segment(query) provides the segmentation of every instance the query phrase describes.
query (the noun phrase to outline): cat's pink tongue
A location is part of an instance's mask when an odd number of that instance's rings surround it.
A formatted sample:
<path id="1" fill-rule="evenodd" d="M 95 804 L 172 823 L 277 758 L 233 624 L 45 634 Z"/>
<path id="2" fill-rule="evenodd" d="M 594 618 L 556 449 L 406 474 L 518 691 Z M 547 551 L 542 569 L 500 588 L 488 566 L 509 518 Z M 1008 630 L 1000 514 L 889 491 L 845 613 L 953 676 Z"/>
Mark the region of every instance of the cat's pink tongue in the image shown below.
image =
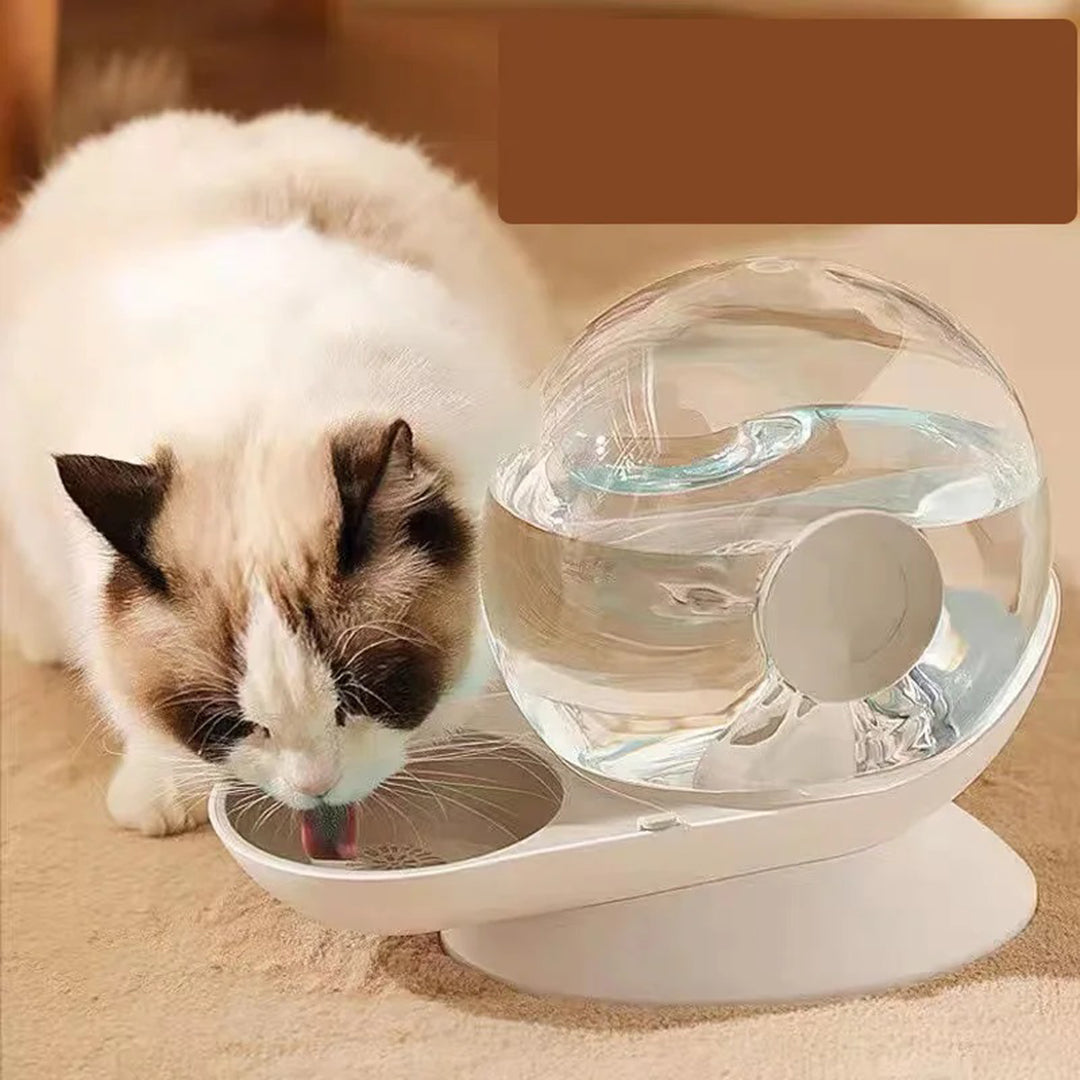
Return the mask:
<path id="1" fill-rule="evenodd" d="M 314 809 L 301 812 L 300 831 L 303 848 L 309 859 L 330 860 L 353 860 L 357 854 L 356 829 L 356 809 L 354 803 L 343 806 L 321 806 Z"/>

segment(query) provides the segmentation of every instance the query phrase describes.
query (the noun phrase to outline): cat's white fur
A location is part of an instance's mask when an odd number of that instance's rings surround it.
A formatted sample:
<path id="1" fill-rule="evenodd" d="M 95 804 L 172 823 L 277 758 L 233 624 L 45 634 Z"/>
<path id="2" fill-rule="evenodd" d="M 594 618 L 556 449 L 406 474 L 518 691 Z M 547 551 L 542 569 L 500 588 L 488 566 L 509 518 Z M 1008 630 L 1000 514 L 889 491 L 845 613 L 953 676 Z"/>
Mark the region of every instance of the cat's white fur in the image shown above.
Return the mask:
<path id="1" fill-rule="evenodd" d="M 288 112 L 242 124 L 211 114 L 172 113 L 146 119 L 77 146 L 44 179 L 0 241 L 0 521 L 3 531 L 3 628 L 29 659 L 81 665 L 109 720 L 125 739 L 127 753 L 110 792 L 109 806 L 119 822 L 149 832 L 171 832 L 200 818 L 187 804 L 182 753 L 161 743 L 132 712 L 101 653 L 102 590 L 110 559 L 103 543 L 64 496 L 51 454 L 87 453 L 142 461 L 163 441 L 181 455 L 213 455 L 220 439 L 245 433 L 233 502 L 194 526 L 206 531 L 206 558 L 213 558 L 217 529 L 255 560 L 281 549 L 321 510 L 303 484 L 302 460 L 289 483 L 290 450 L 341 419 L 403 417 L 454 471 L 468 506 L 477 511 L 494 461 L 527 433 L 534 405 L 525 389 L 551 347 L 545 304 L 531 270 L 482 200 L 411 148 L 325 116 Z M 274 758 L 247 770 L 271 793 L 302 807 L 305 793 L 340 782 L 359 795 L 400 764 L 404 735 L 369 725 L 343 757 L 319 744 L 334 705 L 322 662 L 303 648 L 252 580 L 242 693 L 252 707 L 286 716 L 295 727 Z M 260 472 L 275 478 L 276 497 L 244 500 L 242 493 L 265 491 Z"/>

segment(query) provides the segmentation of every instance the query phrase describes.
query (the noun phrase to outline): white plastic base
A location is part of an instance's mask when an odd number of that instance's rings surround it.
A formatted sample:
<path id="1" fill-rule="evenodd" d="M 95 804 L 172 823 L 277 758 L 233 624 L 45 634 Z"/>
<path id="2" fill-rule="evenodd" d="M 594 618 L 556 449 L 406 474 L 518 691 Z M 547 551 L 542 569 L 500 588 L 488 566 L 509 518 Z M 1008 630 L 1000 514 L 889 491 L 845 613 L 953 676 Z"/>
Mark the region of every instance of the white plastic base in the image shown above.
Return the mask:
<path id="1" fill-rule="evenodd" d="M 498 979 L 532 993 L 651 1004 L 772 1002 L 851 995 L 893 988 L 947 972 L 994 951 L 1026 926 L 1036 907 L 1036 883 L 1028 866 L 994 833 L 953 804 L 948 804 L 894 840 L 843 857 L 755 873 L 679 890 L 585 908 L 445 931 L 441 940 L 450 955 Z"/>

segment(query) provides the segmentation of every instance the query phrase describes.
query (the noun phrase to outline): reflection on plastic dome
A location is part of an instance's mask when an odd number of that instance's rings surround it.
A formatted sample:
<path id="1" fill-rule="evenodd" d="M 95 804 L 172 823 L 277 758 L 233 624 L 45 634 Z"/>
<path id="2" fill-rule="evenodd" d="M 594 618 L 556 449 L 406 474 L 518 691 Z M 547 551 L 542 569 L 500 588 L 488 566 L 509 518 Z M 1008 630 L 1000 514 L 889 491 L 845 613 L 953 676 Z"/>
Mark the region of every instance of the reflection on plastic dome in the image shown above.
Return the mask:
<path id="1" fill-rule="evenodd" d="M 705 267 L 675 276 L 628 298 L 593 323 L 546 379 L 543 439 L 505 462 L 492 485 L 486 515 L 483 567 L 484 609 L 502 672 L 517 703 L 548 744 L 571 763 L 612 779 L 687 789 L 805 798 L 828 794 L 835 783 L 924 760 L 976 734 L 991 715 L 989 704 L 1018 666 L 1043 610 L 1049 580 L 1048 511 L 1040 465 L 1022 410 L 1000 370 L 977 342 L 945 314 L 902 288 L 849 269 L 813 262 L 767 259 Z M 945 589 L 940 621 L 916 667 L 862 701 L 819 703 L 784 680 L 763 647 L 757 615 L 766 576 L 808 526 L 842 510 L 886 510 L 922 532 L 937 559 Z M 805 633 L 829 633 L 830 610 L 805 613 Z"/>

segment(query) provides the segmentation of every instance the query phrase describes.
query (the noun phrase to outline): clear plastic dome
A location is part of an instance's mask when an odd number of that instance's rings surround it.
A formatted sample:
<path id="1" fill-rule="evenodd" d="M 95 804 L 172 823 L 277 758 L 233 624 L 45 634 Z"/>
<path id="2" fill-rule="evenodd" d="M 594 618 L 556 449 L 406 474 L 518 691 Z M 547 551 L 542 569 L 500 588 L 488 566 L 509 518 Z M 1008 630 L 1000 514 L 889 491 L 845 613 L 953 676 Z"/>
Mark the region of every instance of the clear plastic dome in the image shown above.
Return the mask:
<path id="1" fill-rule="evenodd" d="M 596 320 L 545 377 L 543 437 L 505 462 L 492 483 L 485 518 L 482 576 L 485 615 L 500 668 L 520 709 L 549 745 L 572 765 L 611 780 L 760 801 L 823 798 L 882 781 L 963 744 L 985 730 L 1045 615 L 1050 570 L 1048 504 L 1040 462 L 1017 396 L 988 352 L 948 315 L 903 287 L 848 268 L 811 261 L 768 258 L 698 267 L 631 295 Z"/>

